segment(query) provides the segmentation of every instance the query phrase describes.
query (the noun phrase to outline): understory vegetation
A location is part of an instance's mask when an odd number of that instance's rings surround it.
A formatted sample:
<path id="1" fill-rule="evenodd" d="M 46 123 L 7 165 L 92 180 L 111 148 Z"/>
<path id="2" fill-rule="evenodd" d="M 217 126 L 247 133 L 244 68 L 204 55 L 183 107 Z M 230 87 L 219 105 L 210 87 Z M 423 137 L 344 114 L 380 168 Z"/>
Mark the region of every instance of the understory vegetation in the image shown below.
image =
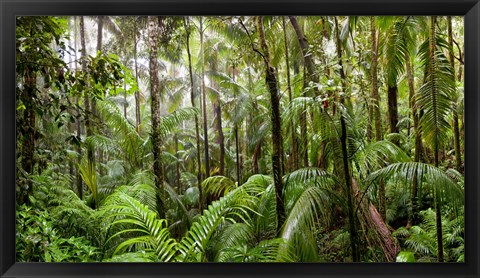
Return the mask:
<path id="1" fill-rule="evenodd" d="M 16 167 L 16 259 L 22 262 L 464 262 L 464 190 L 463 19 L 458 17 L 272 16 L 173 17 L 159 16 L 105 16 L 85 17 L 19 16 L 16 20 Z"/>

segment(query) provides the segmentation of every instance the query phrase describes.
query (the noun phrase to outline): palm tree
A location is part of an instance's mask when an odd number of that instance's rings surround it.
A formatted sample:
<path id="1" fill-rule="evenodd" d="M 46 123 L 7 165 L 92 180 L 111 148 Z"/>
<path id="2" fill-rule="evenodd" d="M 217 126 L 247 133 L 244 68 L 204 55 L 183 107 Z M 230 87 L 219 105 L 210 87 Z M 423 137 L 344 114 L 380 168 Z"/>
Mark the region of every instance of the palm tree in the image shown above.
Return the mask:
<path id="1" fill-rule="evenodd" d="M 157 52 L 158 44 L 157 44 L 159 37 L 158 24 L 159 18 L 150 16 L 148 18 L 149 27 L 148 31 L 149 37 L 149 59 L 150 79 L 151 105 L 152 129 L 151 134 L 153 150 L 153 155 L 154 163 L 153 170 L 156 177 L 156 181 L 158 188 L 163 189 L 164 185 L 164 173 L 161 156 L 162 154 L 163 139 L 160 133 L 161 120 L 160 111 L 160 103 L 161 91 L 163 90 L 163 86 L 158 79 L 158 56 Z M 160 200 L 165 213 L 167 209 L 165 199 Z"/>
<path id="2" fill-rule="evenodd" d="M 81 46 L 82 70 L 85 74 L 88 80 L 87 65 L 87 57 L 85 37 L 85 27 L 84 18 L 82 15 L 80 18 L 80 38 Z M 85 118 L 86 135 L 89 137 L 93 135 L 92 129 L 91 118 L 90 114 L 93 110 L 90 103 L 90 97 L 87 90 L 85 90 L 84 93 Z M 87 164 L 86 168 L 89 169 L 90 176 L 89 180 L 93 182 L 96 180 L 92 177 L 95 173 L 95 168 L 94 145 L 90 144 L 86 144 L 87 152 Z M 95 184 L 91 183 L 92 188 L 96 188 Z M 98 202 L 94 205 L 98 206 Z M 82 194 L 80 192 L 80 197 Z M 98 201 L 98 199 L 95 200 Z"/>
<path id="3" fill-rule="evenodd" d="M 196 107 L 195 103 L 194 86 L 194 79 L 192 67 L 192 62 L 190 50 L 190 22 L 188 17 L 184 17 L 184 25 L 186 33 L 186 47 L 188 58 L 188 64 L 190 84 L 190 95 L 192 107 Z M 199 128 L 198 117 L 199 116 L 195 115 L 195 128 L 196 146 L 197 152 L 196 150 L 197 164 L 197 185 L 200 192 L 202 191 L 201 187 L 202 177 L 201 165 L 200 152 L 200 141 Z"/>
<path id="4" fill-rule="evenodd" d="M 378 63 L 378 38 L 379 34 L 377 33 L 375 18 L 370 16 L 371 40 L 371 50 L 372 54 L 371 61 L 371 75 L 372 91 L 371 95 L 373 102 L 372 108 L 373 112 L 373 120 L 375 127 L 375 140 L 378 141 L 382 140 L 383 135 L 382 130 L 380 112 L 380 103 L 378 89 L 377 67 Z M 380 183 L 379 188 L 379 209 L 380 214 L 385 221 L 386 219 L 386 213 L 385 190 L 385 183 Z"/>
<path id="5" fill-rule="evenodd" d="M 456 164 L 456 168 L 459 172 L 461 169 L 461 162 L 460 141 L 458 116 L 457 103 L 456 99 L 459 97 L 456 97 L 453 103 L 454 106 L 452 110 L 453 116 L 453 124 L 454 142 L 455 158 Z M 448 51 L 449 55 L 449 59 L 453 73 L 453 76 L 455 76 L 455 65 L 453 47 L 452 23 L 452 17 L 448 15 L 447 19 L 448 41 L 449 47 Z"/>
<path id="6" fill-rule="evenodd" d="M 77 95 L 75 99 L 75 102 L 77 107 L 76 111 L 77 115 L 76 123 L 75 121 L 76 127 L 76 134 L 77 138 L 80 138 L 82 132 L 81 127 L 81 121 L 79 117 L 80 113 L 80 109 L 78 104 L 79 102 L 79 96 Z M 75 73 L 77 70 L 77 64 L 78 66 L 77 59 L 77 39 L 78 35 L 77 22 L 77 16 L 75 16 L 74 19 L 74 25 L 73 23 L 74 31 L 74 47 L 75 69 Z M 77 169 L 76 178 L 76 182 L 77 192 L 80 199 L 83 199 L 83 185 L 82 178 L 78 170 Z M 82 151 L 80 144 L 78 144 L 77 149 L 77 153 L 79 154 L 77 162 L 79 165 L 81 161 Z"/>
<path id="7" fill-rule="evenodd" d="M 215 113 L 215 128 L 218 134 L 217 143 L 220 149 L 219 160 L 219 175 L 223 176 L 225 172 L 225 152 L 224 135 L 222 125 L 222 111 L 221 94 L 219 90 L 219 86 L 215 79 L 214 78 L 210 79 L 212 85 L 208 87 L 212 92 L 214 96 L 213 105 L 213 109 Z M 215 43 L 214 45 L 210 47 L 211 51 L 209 59 L 210 69 L 212 73 L 217 73 L 218 67 L 219 43 Z"/>
<path id="8" fill-rule="evenodd" d="M 411 17 L 397 17 L 395 18 L 383 18 L 381 25 L 385 30 L 387 35 L 384 39 L 384 59 L 385 64 L 387 89 L 389 129 L 391 133 L 399 133 L 398 122 L 398 84 L 400 75 L 405 71 L 405 62 L 410 48 L 415 42 L 412 35 L 412 29 L 414 26 L 414 19 Z M 393 138 L 393 142 L 398 145 L 400 144 L 398 138 Z"/>
<path id="9" fill-rule="evenodd" d="M 304 74 L 304 97 L 308 96 L 306 86 L 310 81 L 318 83 L 318 75 L 316 72 L 315 67 L 312 56 L 308 49 L 308 44 L 307 40 L 302 31 L 295 17 L 290 15 L 289 19 L 296 33 L 299 44 L 302 51 L 303 56 L 304 64 L 306 70 Z M 308 156 L 308 146 L 307 133 L 306 116 L 303 112 L 300 119 L 301 127 L 301 135 L 302 139 L 303 151 L 302 155 L 304 162 L 304 167 L 309 167 Z M 319 93 L 315 89 L 316 94 Z"/>
<path id="10" fill-rule="evenodd" d="M 282 150 L 283 140 L 281 130 L 280 107 L 276 73 L 274 68 L 271 64 L 269 50 L 265 37 L 265 33 L 263 24 L 263 17 L 260 16 L 256 18 L 256 27 L 258 31 L 261 47 L 263 52 L 256 50 L 264 60 L 265 66 L 265 81 L 270 94 L 271 110 L 272 132 L 272 142 L 273 146 L 272 159 L 272 167 L 277 201 L 276 208 L 278 220 L 278 225 L 280 228 L 285 220 L 285 213 L 282 198 L 283 185 L 282 182 Z"/>
<path id="11" fill-rule="evenodd" d="M 282 23 L 284 38 L 285 56 L 285 60 L 286 70 L 285 70 L 287 78 L 287 86 L 288 98 L 289 102 L 292 102 L 292 93 L 291 82 L 289 54 L 288 46 L 288 42 L 286 26 L 285 17 L 282 17 Z M 292 161 L 293 166 L 291 168 L 295 170 L 299 168 L 298 146 L 297 141 L 295 129 L 295 122 L 292 118 L 292 123 L 290 129 L 291 129 Z"/>
<path id="12" fill-rule="evenodd" d="M 352 182 L 349 164 L 349 156 L 347 148 L 347 128 L 345 119 L 346 115 L 345 116 L 346 111 L 342 111 L 342 107 L 340 107 L 340 113 L 341 133 L 340 137 L 342 158 L 342 166 L 341 168 L 344 175 L 345 186 L 347 197 L 349 225 L 350 236 L 351 240 L 352 256 L 353 261 L 356 262 L 360 260 L 358 237 L 356 223 L 356 216 L 354 212 L 355 203 L 354 205 Z M 344 100 L 346 91 L 346 78 L 343 67 L 342 56 L 342 45 L 339 30 L 337 17 L 335 17 L 335 27 L 336 47 L 338 59 L 338 63 L 340 67 L 340 76 L 344 93 L 340 97 L 340 104 L 343 105 L 345 104 Z"/>
<path id="13" fill-rule="evenodd" d="M 439 166 L 439 157 L 440 149 L 446 140 L 445 135 L 450 128 L 447 120 L 453 106 L 455 90 L 455 80 L 451 66 L 441 49 L 447 47 L 447 42 L 437 35 L 435 26 L 436 22 L 436 17 L 430 18 L 429 34 L 428 39 L 420 46 L 419 55 L 425 70 L 425 76 L 424 83 L 417 93 L 417 106 L 424 111 L 419 123 L 425 140 L 433 150 L 435 168 Z M 434 199 L 436 216 L 437 228 L 438 260 L 443 262 L 443 252 L 441 210 L 440 188 L 435 188 L 434 193 Z"/>
<path id="14" fill-rule="evenodd" d="M 200 45 L 201 67 L 202 93 L 202 109 L 203 113 L 204 145 L 204 152 L 205 158 L 204 156 L 205 164 L 205 178 L 208 178 L 210 175 L 210 164 L 209 147 L 207 118 L 206 101 L 206 96 L 205 73 L 205 68 L 204 70 L 205 65 L 204 34 L 207 28 L 206 26 L 204 30 L 203 21 L 203 17 L 200 17 L 199 22 L 199 26 L 198 28 L 200 36 Z M 202 194 L 202 192 L 200 189 L 200 198 Z"/>

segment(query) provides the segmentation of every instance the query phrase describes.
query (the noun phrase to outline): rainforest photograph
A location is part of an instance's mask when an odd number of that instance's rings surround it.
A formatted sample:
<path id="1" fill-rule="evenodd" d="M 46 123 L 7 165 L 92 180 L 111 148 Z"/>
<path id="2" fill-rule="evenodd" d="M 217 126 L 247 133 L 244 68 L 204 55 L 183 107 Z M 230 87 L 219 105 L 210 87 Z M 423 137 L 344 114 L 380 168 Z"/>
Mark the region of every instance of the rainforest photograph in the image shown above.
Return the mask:
<path id="1" fill-rule="evenodd" d="M 16 16 L 16 262 L 170 262 L 349 263 L 353 262 L 464 263 L 464 17 L 432 16 Z"/>

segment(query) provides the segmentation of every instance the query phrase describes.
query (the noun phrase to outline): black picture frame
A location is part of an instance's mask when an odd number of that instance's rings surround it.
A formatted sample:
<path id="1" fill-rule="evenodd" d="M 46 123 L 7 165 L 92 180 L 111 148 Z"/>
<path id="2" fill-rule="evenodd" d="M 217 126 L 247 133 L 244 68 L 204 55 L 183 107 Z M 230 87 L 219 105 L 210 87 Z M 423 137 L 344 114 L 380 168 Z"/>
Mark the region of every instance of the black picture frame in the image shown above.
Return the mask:
<path id="1" fill-rule="evenodd" d="M 480 219 L 479 201 L 479 151 L 480 119 L 478 111 L 480 104 L 478 95 L 480 90 L 480 4 L 478 0 L 288 0 L 100 0 L 0 0 L 0 48 L 0 106 L 0 277 L 167 277 L 192 277 L 196 276 L 227 277 L 398 277 L 478 277 L 480 264 L 478 235 Z M 15 16 L 20 15 L 146 15 L 150 14 L 175 15 L 362 15 L 465 15 L 465 182 L 465 263 L 417 263 L 413 264 L 383 263 L 297 263 L 291 264 L 271 263 L 267 264 L 163 263 L 15 263 L 15 83 Z"/>

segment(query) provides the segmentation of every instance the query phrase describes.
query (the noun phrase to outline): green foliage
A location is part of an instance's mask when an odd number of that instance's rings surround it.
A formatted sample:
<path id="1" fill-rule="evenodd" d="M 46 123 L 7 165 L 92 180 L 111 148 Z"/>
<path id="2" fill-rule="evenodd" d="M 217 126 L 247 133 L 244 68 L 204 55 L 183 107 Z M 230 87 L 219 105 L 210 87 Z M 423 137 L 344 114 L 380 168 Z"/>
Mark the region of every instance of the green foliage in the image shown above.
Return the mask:
<path id="1" fill-rule="evenodd" d="M 404 162 L 402 163 L 394 163 L 374 172 L 369 176 L 368 181 L 372 182 L 378 179 L 391 179 L 400 182 L 399 185 L 404 186 L 407 191 L 411 191 L 411 184 L 413 184 L 413 179 L 418 177 L 420 181 L 424 181 L 423 186 L 431 192 L 436 189 L 442 201 L 447 201 L 452 207 L 456 213 L 460 213 L 460 211 L 463 207 L 464 197 L 463 185 L 457 183 L 448 176 L 443 170 L 428 164 L 415 162 Z"/>
<path id="2" fill-rule="evenodd" d="M 411 257 L 414 253 L 418 262 L 429 262 L 436 261 L 437 248 L 436 233 L 435 212 L 430 209 L 419 212 L 423 220 L 418 226 L 413 226 L 408 229 L 402 226 L 393 233 L 403 244 L 405 249 L 409 251 Z M 444 252 L 445 260 L 448 262 L 462 262 L 464 259 L 464 219 L 462 215 L 457 217 L 452 217 L 442 218 L 442 224 L 444 232 L 443 237 L 443 243 L 445 247 Z"/>
<path id="3" fill-rule="evenodd" d="M 84 159 L 82 164 L 79 164 L 78 167 L 82 178 L 85 183 L 92 194 L 95 202 L 95 204 L 97 207 L 100 203 L 98 192 L 97 179 L 96 173 L 94 168 L 94 164 L 90 161 L 86 159 Z"/>
<path id="4" fill-rule="evenodd" d="M 280 115 L 272 112 L 259 35 L 255 30 L 257 18 L 245 16 L 196 18 L 159 17 L 158 57 L 150 57 L 147 20 L 143 17 L 102 17 L 104 26 L 101 51 L 92 52 L 94 41 L 88 27 L 101 18 L 85 16 L 86 57 L 79 58 L 77 21 L 73 18 L 18 16 L 16 20 L 17 232 L 17 261 L 86 262 L 349 262 L 357 260 L 353 250 L 358 242 L 360 261 L 432 262 L 437 260 L 436 218 L 433 208 L 438 197 L 442 217 L 444 256 L 448 262 L 464 262 L 464 169 L 453 169 L 452 116 L 457 103 L 461 136 L 463 132 L 462 80 L 456 82 L 449 54 L 462 59 L 462 32 L 454 32 L 456 48 L 452 50 L 446 38 L 443 18 L 438 17 L 435 25 L 419 17 L 297 17 L 302 33 L 298 34 L 287 17 L 263 17 L 270 62 L 275 69 Z M 385 94 L 389 85 L 398 87 L 398 133 L 386 134 Z M 272 171 L 275 158 L 281 160 L 282 188 L 275 188 Z M 158 79 L 159 108 L 151 105 L 152 79 Z M 278 157 L 274 156 L 272 135 L 280 135 L 283 141 Z M 380 141 L 376 138 L 374 104 L 380 109 Z M 306 66 L 305 54 L 314 64 L 315 83 Z M 155 148 L 163 168 L 153 173 Z M 376 212 L 381 201 L 386 204 L 386 220 Z M 381 102 L 376 103 L 371 88 L 377 82 Z M 188 31 L 191 58 L 187 56 L 185 38 Z M 373 36 L 378 37 L 378 54 L 372 55 L 376 45 L 372 45 Z M 280 118 L 281 127 L 272 131 L 272 122 Z M 416 135 L 422 135 L 422 150 L 415 143 Z M 379 65 L 376 80 L 371 69 L 374 62 Z M 413 209 L 420 212 L 421 221 L 412 218 Z M 440 160 L 439 168 L 431 165 L 436 154 Z M 153 130 L 151 120 L 160 118 L 160 124 Z M 407 60 L 412 65 L 412 77 L 406 69 Z M 205 130 L 195 132 L 204 118 Z M 161 143 L 152 140 L 152 134 L 159 134 Z M 158 73 L 150 72 L 150 65 L 157 65 Z M 300 45 L 303 40 L 308 46 L 304 53 Z M 206 102 L 206 109 L 199 110 L 202 100 Z M 200 46 L 200 30 L 204 41 Z"/>
<path id="5" fill-rule="evenodd" d="M 397 255 L 396 262 L 406 262 L 408 263 L 415 262 L 415 260 L 414 253 L 410 252 L 402 251 Z"/>
<path id="6" fill-rule="evenodd" d="M 170 260 L 175 253 L 175 242 L 172 238 L 171 240 L 165 220 L 157 219 L 157 214 L 134 198 L 120 191 L 106 201 L 107 203 L 103 209 L 112 213 L 107 217 L 112 217 L 114 221 L 109 225 L 111 226 L 127 224 L 125 225 L 130 228 L 123 229 L 111 236 L 110 239 L 127 234 L 138 234 L 138 236 L 132 237 L 124 237 L 124 241 L 116 247 L 114 254 L 121 253 L 126 250 L 137 251 L 142 251 L 153 252 L 157 257 L 159 261 L 165 262 Z"/>
<path id="7" fill-rule="evenodd" d="M 91 244 L 85 237 L 76 237 L 64 238 L 59 235 L 57 229 L 55 229 L 50 215 L 47 211 L 43 211 L 22 205 L 17 208 L 17 216 L 16 247 L 17 261 L 24 262 L 89 262 L 98 260 L 98 249 Z"/>
<path id="8" fill-rule="evenodd" d="M 450 64 L 443 51 L 448 47 L 446 41 L 439 36 L 434 39 L 436 43 L 432 58 L 430 58 L 430 41 L 428 38 L 419 48 L 419 56 L 425 71 L 424 83 L 420 88 L 415 96 L 416 100 L 417 109 L 423 109 L 424 113 L 420 119 L 421 130 L 427 144 L 434 148 L 434 143 L 440 148 L 448 141 L 447 132 L 451 129 L 450 120 L 452 113 L 453 104 L 456 100 L 455 95 L 456 95 L 455 78 Z M 433 57 L 434 61 L 434 67 L 429 66 Z"/>

